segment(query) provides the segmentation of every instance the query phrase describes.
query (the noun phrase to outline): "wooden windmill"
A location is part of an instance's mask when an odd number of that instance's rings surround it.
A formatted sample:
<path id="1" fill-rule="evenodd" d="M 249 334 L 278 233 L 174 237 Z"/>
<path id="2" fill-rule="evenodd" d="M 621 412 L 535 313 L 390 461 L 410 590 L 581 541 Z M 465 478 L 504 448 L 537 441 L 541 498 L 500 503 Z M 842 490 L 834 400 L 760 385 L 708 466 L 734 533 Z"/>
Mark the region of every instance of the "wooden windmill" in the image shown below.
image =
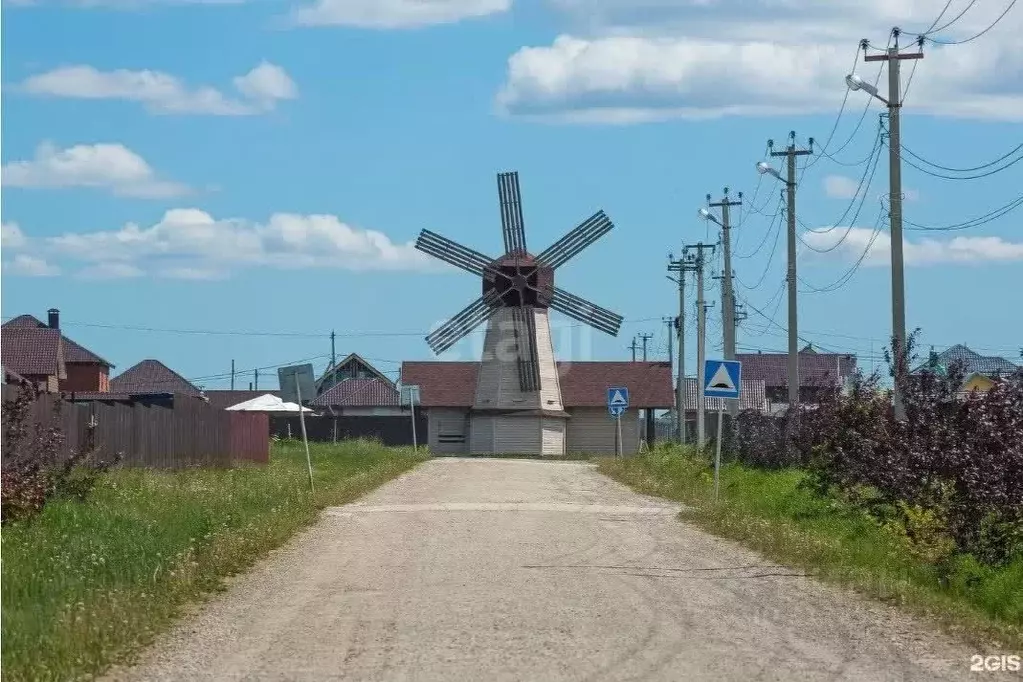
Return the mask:
<path id="1" fill-rule="evenodd" d="M 505 254 L 495 259 L 428 230 L 423 230 L 416 243 L 417 249 L 482 278 L 482 295 L 425 338 L 433 351 L 441 354 L 484 322 L 488 322 L 473 407 L 470 413 L 470 453 L 560 454 L 564 448 L 566 414 L 563 407 L 549 323 L 549 308 L 610 335 L 617 336 L 623 317 L 555 286 L 553 272 L 613 228 L 613 222 L 600 210 L 534 257 L 527 249 L 517 172 L 497 174 Z"/>

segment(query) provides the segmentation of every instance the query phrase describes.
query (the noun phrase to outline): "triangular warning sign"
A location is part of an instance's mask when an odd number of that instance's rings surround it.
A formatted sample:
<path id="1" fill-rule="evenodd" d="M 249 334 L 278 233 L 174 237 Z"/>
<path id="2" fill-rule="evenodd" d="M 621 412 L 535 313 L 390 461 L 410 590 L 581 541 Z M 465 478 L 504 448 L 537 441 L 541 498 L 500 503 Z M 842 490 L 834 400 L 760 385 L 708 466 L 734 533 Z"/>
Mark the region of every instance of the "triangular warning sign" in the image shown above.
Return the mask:
<path id="1" fill-rule="evenodd" d="M 708 385 L 709 388 L 733 391 L 735 390 L 735 386 L 725 365 L 721 364 L 715 372 Z"/>
<path id="2" fill-rule="evenodd" d="M 616 390 L 613 394 L 610 402 L 610 406 L 627 405 L 627 401 L 621 391 Z"/>

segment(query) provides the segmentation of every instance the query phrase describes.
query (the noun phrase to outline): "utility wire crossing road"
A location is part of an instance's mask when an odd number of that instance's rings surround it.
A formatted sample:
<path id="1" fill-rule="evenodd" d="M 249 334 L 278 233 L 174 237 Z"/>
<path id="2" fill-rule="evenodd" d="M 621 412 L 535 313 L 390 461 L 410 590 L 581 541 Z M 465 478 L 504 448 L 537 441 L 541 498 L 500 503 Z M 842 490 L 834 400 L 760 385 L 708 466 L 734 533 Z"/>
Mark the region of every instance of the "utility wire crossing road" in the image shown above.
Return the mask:
<path id="1" fill-rule="evenodd" d="M 448 681 L 809 680 L 925 681 L 970 679 L 970 650 L 885 605 L 858 599 L 678 521 L 676 505 L 638 495 L 601 475 L 588 463 L 511 460 L 435 459 L 381 488 L 355 504 L 328 509 L 316 525 L 276 552 L 160 640 L 136 668 L 112 670 L 109 680 L 393 680 Z"/>

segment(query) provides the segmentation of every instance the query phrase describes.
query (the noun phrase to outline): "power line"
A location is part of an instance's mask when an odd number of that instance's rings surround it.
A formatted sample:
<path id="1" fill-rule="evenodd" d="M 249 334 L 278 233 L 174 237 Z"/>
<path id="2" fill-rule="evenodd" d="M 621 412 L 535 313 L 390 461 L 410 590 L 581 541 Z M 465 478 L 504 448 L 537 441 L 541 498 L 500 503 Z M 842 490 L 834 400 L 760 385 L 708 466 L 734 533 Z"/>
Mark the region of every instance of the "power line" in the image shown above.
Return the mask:
<path id="1" fill-rule="evenodd" d="M 845 285 L 852 277 L 859 268 L 869 253 L 878 236 L 883 231 L 880 226 L 882 217 L 887 212 L 882 208 L 876 219 L 872 234 L 862 253 L 850 268 L 837 280 L 831 284 L 824 287 L 816 287 L 810 284 L 801 277 L 798 280 L 807 287 L 809 287 L 801 293 L 825 293 L 834 291 Z"/>
<path id="2" fill-rule="evenodd" d="M 903 157 L 902 161 L 919 171 L 927 175 L 941 179 L 952 180 L 969 180 L 980 179 L 994 175 L 1011 167 L 1023 160 L 1022 154 L 1005 165 L 985 172 L 971 175 L 962 175 L 958 176 L 939 173 L 929 170 L 909 159 Z M 887 147 L 889 146 L 888 142 L 882 142 Z M 905 146 L 901 148 L 905 151 Z"/>
<path id="3" fill-rule="evenodd" d="M 1008 13 L 1015 5 L 1018 0 L 1012 0 L 1001 14 L 988 26 L 974 35 L 961 40 L 938 40 L 933 38 L 928 35 L 913 34 L 935 44 L 944 45 L 962 45 L 973 41 L 985 35 L 1001 22 Z"/>
<path id="4" fill-rule="evenodd" d="M 924 231 L 954 231 L 970 229 L 980 226 L 993 221 L 1009 213 L 1023 205 L 1023 195 L 1020 195 L 1008 203 L 981 216 L 958 223 L 940 226 L 930 226 L 917 223 L 904 219 L 904 222 L 913 227 L 908 229 Z"/>
<path id="5" fill-rule="evenodd" d="M 901 147 L 902 151 L 908 154 L 922 163 L 938 169 L 950 172 L 967 173 L 983 170 L 989 168 L 1010 157 L 1023 149 L 1023 142 L 1008 152 L 997 158 L 985 164 L 967 168 L 958 168 L 941 165 L 928 160 L 919 155 L 908 148 L 903 144 Z M 1018 158 L 1011 163 L 1018 162 Z"/>

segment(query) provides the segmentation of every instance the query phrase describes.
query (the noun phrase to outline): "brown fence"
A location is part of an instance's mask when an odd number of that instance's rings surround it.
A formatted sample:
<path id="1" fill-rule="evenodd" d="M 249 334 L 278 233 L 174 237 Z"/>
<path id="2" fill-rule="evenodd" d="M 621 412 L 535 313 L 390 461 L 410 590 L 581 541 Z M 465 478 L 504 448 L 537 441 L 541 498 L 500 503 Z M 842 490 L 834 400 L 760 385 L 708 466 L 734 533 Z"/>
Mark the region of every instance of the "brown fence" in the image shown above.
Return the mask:
<path id="1" fill-rule="evenodd" d="M 410 416 L 345 416 L 335 417 L 324 415 L 305 418 L 308 440 L 320 442 L 334 442 L 362 438 L 376 439 L 388 446 L 409 446 L 413 445 L 412 424 Z M 279 438 L 301 438 L 299 417 L 282 417 L 275 416 L 270 419 L 270 432 Z M 425 414 L 417 410 L 416 421 L 416 436 L 419 444 L 426 444 L 428 422 Z"/>
<path id="2" fill-rule="evenodd" d="M 172 407 L 137 403 L 91 402 L 72 403 L 61 400 L 59 396 L 43 394 L 33 404 L 30 418 L 33 423 L 47 425 L 53 417 L 55 405 L 60 404 L 59 424 L 65 435 L 64 456 L 96 447 L 98 458 L 105 459 L 120 454 L 122 466 L 173 468 L 192 466 L 227 467 L 240 460 L 262 463 L 269 462 L 269 423 L 266 415 L 234 413 L 216 409 L 198 400 L 183 397 L 175 400 Z M 17 388 L 4 385 L 3 394 L 5 403 L 17 396 Z M 3 421 L 6 425 L 8 415 L 5 405 Z"/>

